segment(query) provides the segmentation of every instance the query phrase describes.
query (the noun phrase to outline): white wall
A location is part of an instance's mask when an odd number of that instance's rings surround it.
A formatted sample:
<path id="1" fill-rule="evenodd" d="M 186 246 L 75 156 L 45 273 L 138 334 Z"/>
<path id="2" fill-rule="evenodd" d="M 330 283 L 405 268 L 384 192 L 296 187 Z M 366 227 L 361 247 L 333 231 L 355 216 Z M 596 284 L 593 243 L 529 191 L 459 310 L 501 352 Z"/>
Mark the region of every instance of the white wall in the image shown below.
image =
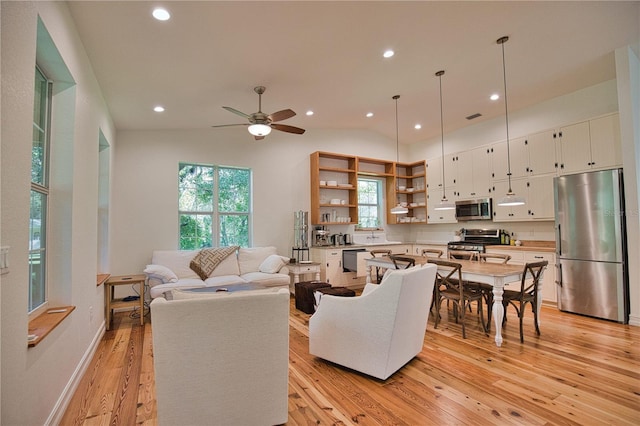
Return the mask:
<path id="1" fill-rule="evenodd" d="M 10 247 L 10 272 L 2 276 L 1 295 L 2 364 L 1 425 L 38 425 L 55 420 L 64 402 L 60 397 L 72 391 L 84 362 L 88 360 L 92 346 L 104 332 L 104 287 L 96 287 L 98 156 L 99 128 L 113 144 L 115 131 L 82 44 L 77 35 L 66 4 L 61 2 L 3 2 L 1 6 L 2 78 L 1 201 L 4 206 L 0 220 L 0 241 Z M 27 312 L 28 254 L 29 197 L 37 22 L 39 14 L 76 85 L 56 95 L 56 101 L 76 106 L 65 112 L 68 127 L 59 127 L 54 133 L 65 133 L 64 153 L 56 152 L 56 160 L 65 166 L 56 170 L 51 198 L 65 203 L 55 202 L 50 206 L 51 220 L 56 225 L 55 234 L 50 235 L 50 250 L 55 259 L 48 276 L 53 283 L 49 288 L 51 304 L 56 305 L 74 305 L 77 309 L 35 348 L 27 348 L 28 320 Z"/>

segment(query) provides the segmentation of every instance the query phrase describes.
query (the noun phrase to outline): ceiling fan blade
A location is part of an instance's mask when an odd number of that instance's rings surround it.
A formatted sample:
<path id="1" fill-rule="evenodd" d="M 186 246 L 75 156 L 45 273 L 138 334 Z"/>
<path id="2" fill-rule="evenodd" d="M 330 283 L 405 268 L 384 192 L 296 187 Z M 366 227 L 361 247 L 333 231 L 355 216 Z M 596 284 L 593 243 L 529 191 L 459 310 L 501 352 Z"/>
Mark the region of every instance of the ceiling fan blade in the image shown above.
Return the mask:
<path id="1" fill-rule="evenodd" d="M 231 107 L 223 106 L 223 109 L 248 119 L 252 118 L 251 117 L 251 116 L 235 109 Z"/>
<path id="2" fill-rule="evenodd" d="M 301 134 L 305 133 L 305 129 L 300 128 L 292 126 L 281 124 L 272 123 L 271 126 L 273 128 L 280 131 L 297 134 Z"/>
<path id="3" fill-rule="evenodd" d="M 255 140 L 261 140 L 265 138 L 264 136 L 254 136 Z"/>
<path id="4" fill-rule="evenodd" d="M 296 115 L 296 114 L 293 110 L 289 109 L 285 109 L 274 113 L 270 115 L 272 122 L 276 122 L 284 120 L 292 117 Z"/>
<path id="5" fill-rule="evenodd" d="M 248 123 L 243 123 L 241 124 L 233 124 L 215 125 L 210 126 L 215 128 L 219 127 L 224 127 L 241 126 L 248 126 Z"/>

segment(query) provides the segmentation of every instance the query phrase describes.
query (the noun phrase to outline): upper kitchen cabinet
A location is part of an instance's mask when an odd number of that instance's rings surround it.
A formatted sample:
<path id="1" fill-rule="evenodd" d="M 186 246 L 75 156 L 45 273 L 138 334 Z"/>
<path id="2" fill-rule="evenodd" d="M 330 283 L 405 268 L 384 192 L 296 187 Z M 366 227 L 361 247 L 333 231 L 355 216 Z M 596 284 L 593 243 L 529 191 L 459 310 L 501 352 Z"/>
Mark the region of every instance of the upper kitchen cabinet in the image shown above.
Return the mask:
<path id="1" fill-rule="evenodd" d="M 358 157 L 322 152 L 315 152 L 310 155 L 310 183 L 311 205 L 311 224 L 337 224 L 358 223 L 357 192 L 357 179 Z"/>
<path id="2" fill-rule="evenodd" d="M 512 178 L 519 178 L 529 176 L 529 156 L 526 138 L 517 138 L 509 141 L 508 147 L 506 141 L 494 144 L 490 146 L 491 164 L 492 171 L 491 174 L 493 181 L 508 180 L 509 162 L 511 167 Z"/>
<path id="3" fill-rule="evenodd" d="M 387 223 L 392 224 L 404 224 L 420 222 L 426 222 L 427 214 L 426 210 L 427 208 L 427 167 L 425 161 L 420 161 L 412 163 L 396 163 L 395 168 L 395 183 L 392 188 L 387 184 L 387 202 L 388 206 Z M 390 209 L 396 205 L 393 203 L 403 203 L 409 211 L 406 215 L 394 215 L 390 213 Z"/>
<path id="4" fill-rule="evenodd" d="M 527 149 L 529 161 L 527 169 L 527 173 L 532 176 L 550 174 L 555 174 L 557 165 L 555 151 L 556 153 L 555 145 L 554 130 L 548 130 L 542 132 L 533 134 L 525 137 L 525 145 Z"/>
<path id="5" fill-rule="evenodd" d="M 488 197 L 490 193 L 492 184 L 491 173 L 491 162 L 490 149 L 487 147 L 482 147 L 463 152 L 457 153 L 457 183 L 455 191 L 459 199 L 470 199 L 480 197 Z"/>
<path id="6" fill-rule="evenodd" d="M 437 187 L 427 189 L 427 223 L 458 223 L 455 214 L 455 209 L 445 210 L 435 210 L 435 207 L 439 204 L 442 199 L 443 193 L 443 188 L 435 186 Z M 447 191 L 447 198 L 451 203 L 455 202 L 458 198 L 457 196 Z"/>
<path id="7" fill-rule="evenodd" d="M 526 178 L 512 179 L 511 183 L 512 189 L 518 196 L 523 196 L 526 202 L 525 205 L 519 206 L 502 207 L 497 205 L 497 200 L 506 194 L 508 189 L 508 181 L 496 181 L 493 190 L 494 197 L 493 214 L 494 221 L 518 221 L 541 220 L 554 220 L 553 182 L 554 174 L 548 174 L 540 176 L 533 176 Z"/>
<path id="8" fill-rule="evenodd" d="M 561 128 L 556 134 L 559 141 L 559 149 L 561 160 L 559 166 L 559 174 L 570 174 L 597 169 L 604 169 L 618 167 L 622 164 L 620 133 L 618 113 L 601 117 Z"/>

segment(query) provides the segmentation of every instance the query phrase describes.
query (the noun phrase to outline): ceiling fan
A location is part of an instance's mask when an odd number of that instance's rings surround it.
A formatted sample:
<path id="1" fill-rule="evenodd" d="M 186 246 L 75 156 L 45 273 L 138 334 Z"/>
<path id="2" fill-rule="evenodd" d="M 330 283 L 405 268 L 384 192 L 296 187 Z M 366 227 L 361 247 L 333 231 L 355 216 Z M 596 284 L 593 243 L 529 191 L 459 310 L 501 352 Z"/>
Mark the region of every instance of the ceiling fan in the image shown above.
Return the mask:
<path id="1" fill-rule="evenodd" d="M 254 136 L 256 140 L 261 140 L 274 129 L 285 132 L 297 134 L 303 134 L 305 129 L 278 123 L 277 122 L 290 118 L 296 115 L 294 111 L 290 109 L 281 110 L 271 114 L 266 114 L 261 111 L 261 97 L 266 89 L 264 86 L 257 86 L 253 89 L 259 96 L 258 112 L 247 114 L 235 109 L 231 107 L 223 106 L 224 109 L 238 115 L 248 119 L 249 123 L 239 124 L 217 125 L 211 127 L 247 126 L 250 133 Z"/>

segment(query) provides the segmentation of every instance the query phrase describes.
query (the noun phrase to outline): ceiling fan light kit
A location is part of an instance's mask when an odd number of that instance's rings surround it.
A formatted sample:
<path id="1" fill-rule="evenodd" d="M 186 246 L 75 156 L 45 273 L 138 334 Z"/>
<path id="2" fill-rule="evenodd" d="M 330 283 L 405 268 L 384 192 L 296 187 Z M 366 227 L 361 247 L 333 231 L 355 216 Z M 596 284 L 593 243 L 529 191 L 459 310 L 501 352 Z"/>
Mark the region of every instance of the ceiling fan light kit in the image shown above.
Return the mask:
<path id="1" fill-rule="evenodd" d="M 255 136 L 264 136 L 268 135 L 271 131 L 271 127 L 267 125 L 263 124 L 251 124 L 248 128 L 249 133 L 250 133 Z"/>
<path id="2" fill-rule="evenodd" d="M 503 80 L 504 84 L 504 96 L 505 112 L 506 134 L 508 169 L 508 189 L 507 194 L 498 201 L 498 205 L 503 207 L 524 205 L 525 201 L 524 197 L 516 196 L 512 189 L 511 182 L 510 153 L 509 128 L 508 111 L 507 94 L 506 71 L 504 48 L 504 44 L 510 39 L 507 35 L 499 38 L 496 42 L 501 45 L 502 49 Z"/>
<path id="3" fill-rule="evenodd" d="M 293 126 L 276 123 L 285 120 L 296 115 L 294 111 L 290 109 L 281 110 L 271 114 L 266 114 L 261 111 L 261 97 L 266 89 L 264 86 L 255 86 L 254 91 L 259 95 L 258 111 L 252 114 L 247 114 L 231 107 L 224 106 L 221 108 L 247 119 L 250 123 L 219 125 L 215 125 L 211 127 L 248 126 L 249 133 L 253 135 L 256 140 L 261 140 L 270 133 L 272 129 L 295 134 L 301 134 L 305 133 L 305 129 Z"/>

